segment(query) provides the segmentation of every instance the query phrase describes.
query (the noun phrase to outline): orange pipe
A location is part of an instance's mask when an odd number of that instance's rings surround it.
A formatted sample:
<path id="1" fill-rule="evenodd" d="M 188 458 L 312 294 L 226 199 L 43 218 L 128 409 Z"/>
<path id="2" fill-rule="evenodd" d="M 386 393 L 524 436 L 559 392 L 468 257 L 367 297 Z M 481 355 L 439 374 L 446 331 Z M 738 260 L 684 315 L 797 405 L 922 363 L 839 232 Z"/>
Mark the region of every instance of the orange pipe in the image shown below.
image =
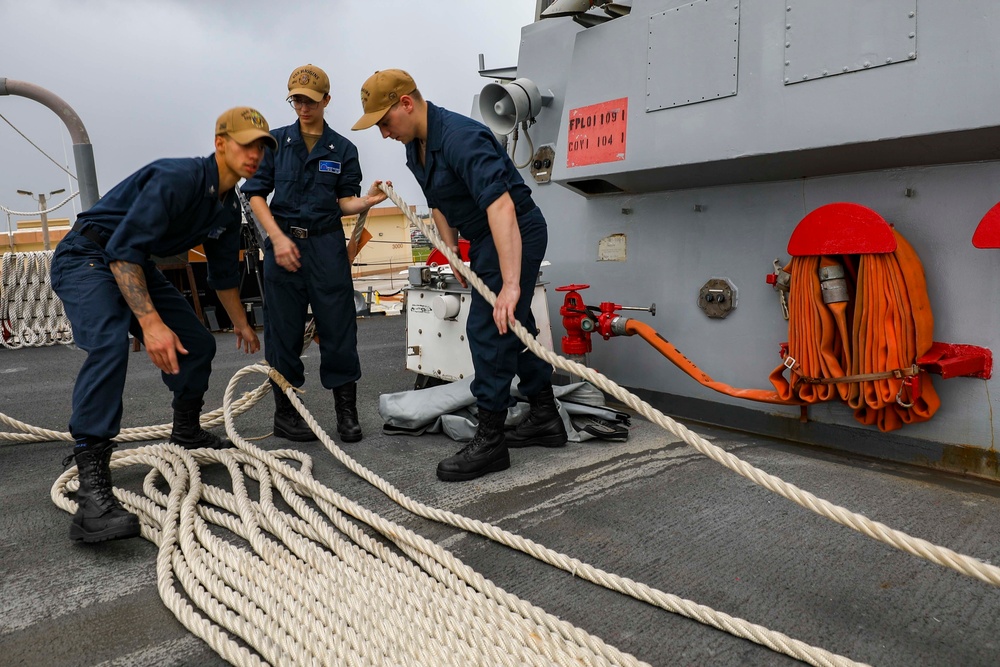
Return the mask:
<path id="1" fill-rule="evenodd" d="M 625 335 L 638 335 L 652 346 L 681 370 L 704 386 L 732 397 L 762 402 L 785 405 L 803 405 L 802 401 L 794 399 L 785 399 L 774 390 L 748 389 L 739 389 L 714 380 L 683 355 L 678 349 L 649 326 L 637 320 L 627 319 L 625 325 Z"/>

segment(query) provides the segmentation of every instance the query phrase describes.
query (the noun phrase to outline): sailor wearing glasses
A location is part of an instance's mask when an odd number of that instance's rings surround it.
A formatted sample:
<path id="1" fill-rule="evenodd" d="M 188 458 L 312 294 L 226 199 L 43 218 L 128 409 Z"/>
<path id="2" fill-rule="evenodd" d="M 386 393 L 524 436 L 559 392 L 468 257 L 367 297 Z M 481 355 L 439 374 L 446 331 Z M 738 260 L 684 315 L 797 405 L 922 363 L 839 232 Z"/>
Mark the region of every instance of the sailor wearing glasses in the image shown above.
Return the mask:
<path id="1" fill-rule="evenodd" d="M 320 379 L 323 386 L 333 391 L 339 437 L 344 443 L 362 440 L 356 405 L 356 383 L 361 378 L 353 284 L 341 217 L 359 214 L 386 199 L 376 180 L 366 195 L 361 197 L 362 172 L 356 147 L 324 122 L 324 112 L 330 102 L 330 81 L 324 70 L 311 64 L 294 69 L 289 78 L 287 100 L 297 116 L 297 122 L 270 131 L 277 142 L 276 150 L 268 148 L 256 174 L 241 187 L 256 218 L 269 235 L 264 244 L 265 359 L 296 388 L 304 384 L 304 366 L 300 358 L 309 305 L 316 324 L 321 358 Z M 274 435 L 302 443 L 317 439 L 286 397 L 275 387 Z"/>

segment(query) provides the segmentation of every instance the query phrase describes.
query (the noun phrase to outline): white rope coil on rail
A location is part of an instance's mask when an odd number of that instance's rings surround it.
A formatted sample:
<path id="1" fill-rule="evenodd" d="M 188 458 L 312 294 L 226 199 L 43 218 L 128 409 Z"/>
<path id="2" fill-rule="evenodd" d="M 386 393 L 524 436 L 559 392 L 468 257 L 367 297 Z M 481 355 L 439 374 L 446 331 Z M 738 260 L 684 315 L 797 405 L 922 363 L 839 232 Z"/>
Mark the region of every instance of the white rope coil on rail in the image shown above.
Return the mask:
<path id="1" fill-rule="evenodd" d="M 39 347 L 73 343 L 73 332 L 61 301 L 51 287 L 50 273 L 53 251 L 4 253 L 0 266 L 0 346 L 12 349 L 27 347 Z"/>
<path id="2" fill-rule="evenodd" d="M 167 444 L 114 453 L 113 468 L 141 464 L 153 466 L 144 483 L 145 498 L 117 488 L 114 493 L 142 519 L 143 535 L 160 546 L 157 569 L 161 597 L 184 624 L 233 664 L 380 664 L 387 661 L 400 664 L 640 664 L 637 660 L 505 593 L 425 539 L 383 519 L 317 483 L 310 475 L 310 458 L 293 451 L 265 452 L 239 436 L 232 421 L 239 401 L 233 401 L 236 381 L 247 372 L 269 372 L 265 366 L 250 366 L 234 376 L 227 389 L 223 411 L 227 432 L 239 450 L 188 452 Z M 742 637 L 813 665 L 855 665 L 852 661 L 759 626 L 595 568 L 495 526 L 416 503 L 343 453 L 309 414 L 284 380 L 271 371 L 273 378 L 326 447 L 344 465 L 415 514 L 483 535 L 587 580 Z M 704 454 L 757 483 L 820 514 L 908 552 L 995 584 L 1000 583 L 1000 568 L 911 537 L 813 496 L 722 451 L 592 370 L 548 352 L 515 321 L 511 329 L 538 357 L 588 380 Z M 200 483 L 199 463 L 225 464 L 232 478 L 232 493 Z M 52 487 L 53 502 L 70 513 L 76 509 L 67 494 L 76 488 L 75 469 L 69 469 Z M 344 515 L 352 516 L 386 536 L 418 565 L 399 561 L 386 546 L 374 541 Z M 459 261 L 390 189 L 382 189 L 434 241 L 450 261 Z M 398 570 L 427 584 L 403 583 L 419 602 L 400 595 L 386 570 Z M 467 267 L 458 266 L 465 278 L 493 304 L 496 298 Z M 250 500 L 239 466 L 260 483 L 259 500 Z M 206 526 L 210 521 L 239 537 L 238 543 L 222 541 Z M 503 628 L 498 635 L 476 641 L 483 624 Z M 273 504 L 275 489 L 296 514 L 282 513 Z M 169 494 L 158 489 L 158 478 L 170 485 Z M 451 604 L 470 605 L 453 612 Z M 351 595 L 354 584 L 365 590 Z M 298 460 L 298 470 L 285 460 Z"/>

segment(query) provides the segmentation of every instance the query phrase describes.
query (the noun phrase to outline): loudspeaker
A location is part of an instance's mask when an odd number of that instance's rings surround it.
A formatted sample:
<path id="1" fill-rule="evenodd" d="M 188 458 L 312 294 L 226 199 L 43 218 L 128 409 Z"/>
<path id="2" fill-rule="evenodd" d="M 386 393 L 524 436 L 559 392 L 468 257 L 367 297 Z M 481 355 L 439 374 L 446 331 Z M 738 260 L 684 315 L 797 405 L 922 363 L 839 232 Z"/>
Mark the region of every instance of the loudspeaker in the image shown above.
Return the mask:
<path id="1" fill-rule="evenodd" d="M 613 17 L 618 17 L 627 15 L 631 12 L 632 0 L 623 0 L 619 2 L 608 3 L 602 6 L 602 9 L 608 14 Z"/>
<path id="2" fill-rule="evenodd" d="M 555 0 L 539 15 L 543 18 L 573 16 L 588 11 L 594 4 L 593 0 Z"/>
<path id="3" fill-rule="evenodd" d="M 528 78 L 519 78 L 507 84 L 490 83 L 483 88 L 479 100 L 479 110 L 485 124 L 496 134 L 504 136 L 512 132 L 519 123 L 536 117 L 543 105 L 543 98 L 535 84 Z"/>

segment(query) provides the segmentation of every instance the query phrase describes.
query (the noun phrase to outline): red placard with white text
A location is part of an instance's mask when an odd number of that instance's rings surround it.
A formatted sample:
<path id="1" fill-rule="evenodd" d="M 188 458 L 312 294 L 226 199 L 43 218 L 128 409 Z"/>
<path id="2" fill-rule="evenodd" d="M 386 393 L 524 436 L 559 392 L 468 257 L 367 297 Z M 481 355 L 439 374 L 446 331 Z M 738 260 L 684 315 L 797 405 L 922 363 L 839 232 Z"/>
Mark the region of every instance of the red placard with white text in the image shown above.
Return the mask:
<path id="1" fill-rule="evenodd" d="M 572 167 L 625 160 L 626 155 L 628 97 L 570 110 L 567 149 L 567 167 Z"/>

